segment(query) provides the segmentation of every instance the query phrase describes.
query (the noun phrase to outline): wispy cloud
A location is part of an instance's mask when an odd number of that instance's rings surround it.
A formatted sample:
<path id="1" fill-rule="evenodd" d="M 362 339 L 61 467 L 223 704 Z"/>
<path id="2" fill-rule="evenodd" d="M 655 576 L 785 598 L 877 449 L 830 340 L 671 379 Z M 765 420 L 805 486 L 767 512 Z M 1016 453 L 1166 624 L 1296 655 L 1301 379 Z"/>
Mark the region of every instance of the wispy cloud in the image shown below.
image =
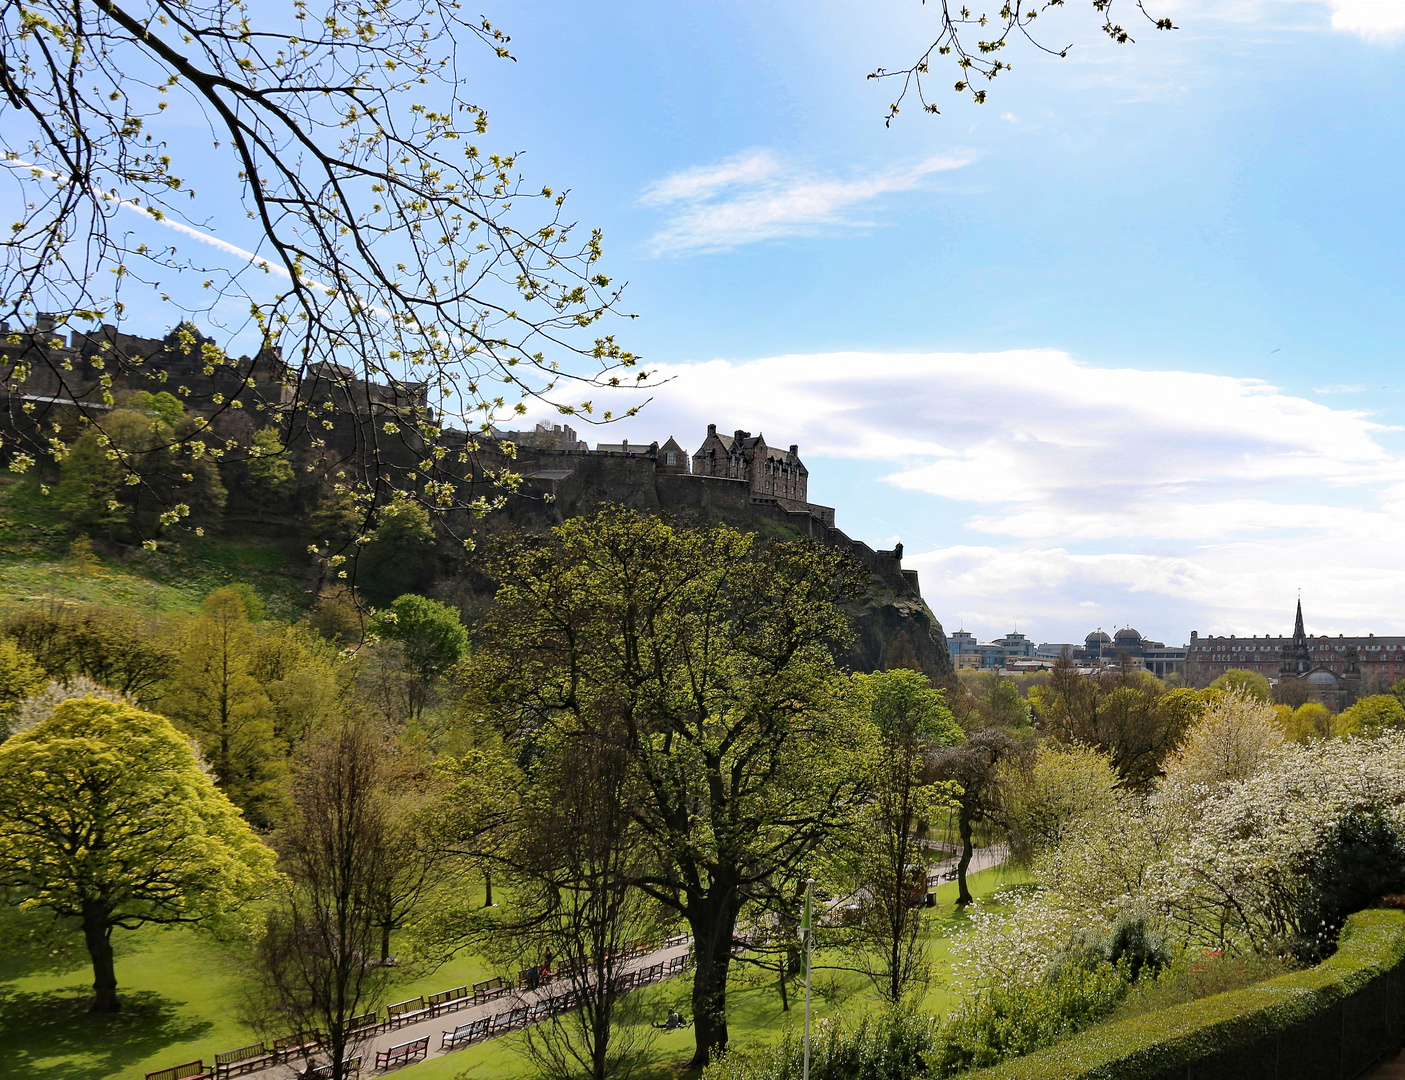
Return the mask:
<path id="1" fill-rule="evenodd" d="M 1363 384 L 1336 384 L 1312 388 L 1313 392 L 1323 395 L 1357 393 L 1364 392 L 1369 388 Z"/>
<path id="2" fill-rule="evenodd" d="M 695 167 L 672 174 L 646 187 L 639 200 L 646 205 L 668 208 L 673 216 L 650 240 L 650 248 L 655 255 L 717 251 L 755 242 L 789 236 L 810 235 L 823 228 L 854 227 L 864 223 L 851 217 L 851 212 L 884 194 L 912 190 L 931 174 L 960 168 L 970 163 L 971 157 L 939 155 L 909 166 L 878 171 L 848 178 L 820 175 L 787 165 L 769 150 L 755 150 L 712 166 Z"/>

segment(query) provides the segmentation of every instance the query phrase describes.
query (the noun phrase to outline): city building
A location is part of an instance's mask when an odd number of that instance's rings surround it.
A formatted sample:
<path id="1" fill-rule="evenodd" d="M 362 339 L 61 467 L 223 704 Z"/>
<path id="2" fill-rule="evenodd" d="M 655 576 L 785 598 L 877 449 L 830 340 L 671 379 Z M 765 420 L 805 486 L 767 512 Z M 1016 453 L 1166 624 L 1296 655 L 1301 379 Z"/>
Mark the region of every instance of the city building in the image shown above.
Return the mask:
<path id="1" fill-rule="evenodd" d="M 956 669 L 1009 670 L 1013 661 L 1036 656 L 1036 646 L 1021 633 L 1011 632 L 994 641 L 981 643 L 964 628 L 948 636 L 948 645 Z"/>
<path id="2" fill-rule="evenodd" d="M 1292 636 L 1243 637 L 1216 635 L 1201 636 L 1192 630 L 1186 672 L 1191 685 L 1204 686 L 1231 668 L 1260 672 L 1276 684 L 1276 694 L 1284 700 L 1319 700 L 1338 709 L 1362 696 L 1383 692 L 1405 677 L 1405 637 L 1307 635 L 1299 600 Z"/>

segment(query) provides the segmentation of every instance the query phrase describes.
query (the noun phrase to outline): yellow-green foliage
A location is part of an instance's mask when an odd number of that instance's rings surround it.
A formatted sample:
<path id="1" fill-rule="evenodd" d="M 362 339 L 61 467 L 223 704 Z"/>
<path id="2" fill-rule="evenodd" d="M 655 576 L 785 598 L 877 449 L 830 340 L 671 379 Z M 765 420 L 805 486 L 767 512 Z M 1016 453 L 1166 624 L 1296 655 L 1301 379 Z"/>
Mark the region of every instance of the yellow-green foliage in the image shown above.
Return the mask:
<path id="1" fill-rule="evenodd" d="M 1338 720 L 1325 705 L 1318 702 L 1307 702 L 1295 709 L 1285 705 L 1276 706 L 1285 733 L 1292 741 L 1300 743 L 1315 739 L 1331 738 L 1340 731 Z"/>
<path id="2" fill-rule="evenodd" d="M 63 702 L 47 719 L 0 745 L 0 880 L 13 886 L 24 908 L 42 907 L 71 918 L 81 916 L 85 902 L 103 905 L 109 925 L 135 926 L 143 922 L 183 922 L 230 916 L 265 888 L 272 876 L 273 856 L 201 768 L 191 747 L 165 718 L 114 702 L 85 698 Z"/>
<path id="3" fill-rule="evenodd" d="M 21 649 L 14 641 L 6 637 L 0 637 L 0 737 L 7 729 L 7 725 L 20 701 L 41 687 L 45 680 L 43 671 L 30 654 Z"/>
<path id="4" fill-rule="evenodd" d="M 1233 991 L 1092 1029 L 1055 1046 L 969 1075 L 971 1080 L 1142 1080 L 1169 1075 L 1184 1076 L 1192 1063 L 1224 1050 L 1250 1049 L 1261 1041 L 1270 1049 L 1277 1035 L 1312 1020 L 1405 961 L 1405 911 L 1371 910 L 1351 915 L 1343 931 L 1339 950 L 1320 966 L 1275 978 L 1246 989 Z M 1392 1033 L 1386 1030 L 1382 1049 Z"/>
<path id="5" fill-rule="evenodd" d="M 1342 712 L 1337 719 L 1343 734 L 1374 737 L 1389 729 L 1405 729 L 1405 708 L 1395 696 L 1388 694 L 1367 696 Z"/>
<path id="6" fill-rule="evenodd" d="M 1117 805 L 1119 778 L 1108 754 L 1082 744 L 1065 747 L 1054 744 L 1045 744 L 1039 748 L 1028 768 L 1012 763 L 1002 770 L 1002 784 L 1006 795 L 1005 811 L 1016 842 L 1016 854 L 1029 858 L 1058 847 L 1070 830 L 1086 826 L 1088 819 L 1106 816 Z"/>

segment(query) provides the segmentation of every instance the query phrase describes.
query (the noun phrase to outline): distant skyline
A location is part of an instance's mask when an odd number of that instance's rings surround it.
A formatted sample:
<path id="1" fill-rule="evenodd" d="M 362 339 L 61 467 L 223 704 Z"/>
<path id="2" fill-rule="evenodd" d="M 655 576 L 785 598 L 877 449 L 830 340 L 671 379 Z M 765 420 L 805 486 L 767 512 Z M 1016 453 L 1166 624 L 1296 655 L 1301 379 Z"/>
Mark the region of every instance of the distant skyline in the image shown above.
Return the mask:
<path id="1" fill-rule="evenodd" d="M 1174 18 L 1178 31 L 1143 30 L 1131 5 L 1118 14 L 1138 40 L 1116 47 L 1101 35 L 1089 0 L 1076 0 L 1038 20 L 1045 40 L 1073 47 L 1065 61 L 1017 50 L 983 106 L 938 88 L 939 117 L 909 107 L 884 127 L 892 87 L 864 79 L 871 69 L 909 64 L 931 39 L 933 6 L 909 0 L 597 5 L 510 0 L 484 12 L 511 35 L 515 64 L 483 58 L 464 64 L 466 95 L 489 109 L 488 149 L 515 151 L 529 181 L 572 189 L 567 209 L 582 225 L 603 227 L 607 273 L 629 283 L 623 307 L 640 318 L 606 327 L 665 378 L 639 417 L 603 430 L 572 421 L 589 442 L 675 438 L 691 452 L 711 422 L 800 445 L 814 501 L 836 507 L 839 527 L 878 548 L 900 540 L 942 625 L 994 638 L 1016 624 L 1035 641 L 1080 641 L 1092 628 L 1130 624 L 1152 638 L 1181 645 L 1190 633 L 1290 633 L 1298 588 L 1314 633 L 1405 633 L 1405 400 L 1401 373 L 1405 350 L 1405 2 L 1395 0 L 1146 0 L 1149 12 Z M 213 259 L 257 246 L 233 202 L 205 207 Z M 158 303 L 129 294 L 128 326 L 147 334 L 168 322 Z M 131 228 L 160 240 L 162 227 L 131 214 Z M 0 206 L 11 207 L 18 185 L 3 186 Z"/>

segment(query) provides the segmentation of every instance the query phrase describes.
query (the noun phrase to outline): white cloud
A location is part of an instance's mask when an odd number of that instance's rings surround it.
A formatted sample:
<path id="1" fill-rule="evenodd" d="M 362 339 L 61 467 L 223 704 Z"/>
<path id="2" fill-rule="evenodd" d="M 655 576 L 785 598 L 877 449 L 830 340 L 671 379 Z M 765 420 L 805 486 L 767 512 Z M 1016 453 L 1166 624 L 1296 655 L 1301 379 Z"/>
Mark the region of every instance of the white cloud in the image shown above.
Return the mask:
<path id="1" fill-rule="evenodd" d="M 1331 0 L 1332 13 L 1331 22 L 1333 30 L 1355 34 L 1369 40 L 1380 40 L 1393 38 L 1405 33 L 1405 0 Z"/>
<path id="2" fill-rule="evenodd" d="M 763 149 L 749 152 L 714 166 L 701 166 L 683 170 L 645 188 L 640 201 L 647 205 L 666 205 L 680 201 L 695 201 L 710 197 L 726 187 L 754 184 L 770 180 L 781 171 L 780 163 L 772 152 Z"/>
<path id="3" fill-rule="evenodd" d="M 1191 627 L 1248 633 L 1281 631 L 1299 585 L 1321 631 L 1405 632 L 1405 566 L 1399 559 L 1400 536 L 1405 535 L 1405 462 L 1385 445 L 1393 429 L 1366 413 L 1286 393 L 1260 380 L 1205 373 L 1092 367 L 1053 349 L 981 354 L 829 354 L 780 356 L 746 362 L 713 361 L 665 368 L 672 380 L 622 435 L 643 441 L 672 434 L 691 449 L 709 421 L 764 432 L 773 444 L 800 443 L 802 457 L 819 477 L 832 461 L 867 462 L 877 488 L 836 499 L 840 527 L 879 546 L 898 531 L 888 517 L 903 518 L 908 564 L 922 572 L 924 595 L 943 620 L 994 612 L 1049 641 L 1130 620 L 1151 635 L 1180 642 Z"/>
<path id="4" fill-rule="evenodd" d="M 671 208 L 674 216 L 649 241 L 654 255 L 723 250 L 748 243 L 788 236 L 808 235 L 822 227 L 851 227 L 861 224 L 847 213 L 887 193 L 913 190 L 931 173 L 958 169 L 970 163 L 970 157 L 938 155 L 913 165 L 845 179 L 811 173 L 787 166 L 767 150 L 755 150 L 713 166 L 695 167 L 673 174 L 646 187 L 640 197 L 642 204 Z"/>

